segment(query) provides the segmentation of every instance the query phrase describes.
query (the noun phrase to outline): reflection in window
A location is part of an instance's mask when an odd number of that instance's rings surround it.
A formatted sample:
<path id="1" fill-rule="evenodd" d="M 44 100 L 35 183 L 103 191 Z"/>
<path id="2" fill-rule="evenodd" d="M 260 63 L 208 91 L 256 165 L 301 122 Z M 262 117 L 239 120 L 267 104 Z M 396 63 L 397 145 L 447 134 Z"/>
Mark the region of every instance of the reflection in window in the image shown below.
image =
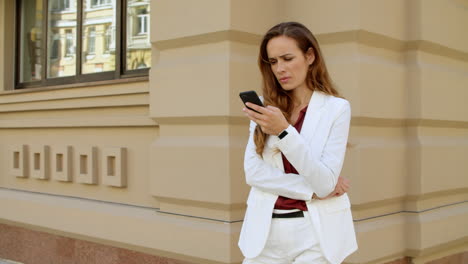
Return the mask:
<path id="1" fill-rule="evenodd" d="M 74 35 L 71 29 L 66 29 L 65 31 L 66 39 L 65 44 L 65 48 L 66 56 L 69 57 L 75 54 L 75 53 Z"/>
<path id="2" fill-rule="evenodd" d="M 115 29 L 111 26 L 107 26 L 107 28 L 105 32 L 104 41 L 104 49 L 105 53 L 110 53 L 115 51 Z"/>
<path id="3" fill-rule="evenodd" d="M 96 35 L 95 27 L 92 27 L 88 28 L 88 35 L 87 48 L 88 54 L 93 54 L 95 53 L 95 49 Z"/>
<path id="4" fill-rule="evenodd" d="M 49 0 L 50 9 L 53 11 L 58 12 L 63 11 L 67 11 L 72 9 L 71 0 Z"/>
<path id="5" fill-rule="evenodd" d="M 83 55 L 82 73 L 85 74 L 102 72 L 115 71 L 115 62 L 116 58 L 115 53 L 116 16 L 116 0 L 92 0 L 88 2 L 86 1 L 83 13 L 83 26 L 86 32 L 83 32 L 83 43 L 85 43 L 85 47 Z M 96 5 L 102 6 L 98 9 L 88 8 L 86 4 L 91 4 L 92 8 Z"/>
<path id="6" fill-rule="evenodd" d="M 47 77 L 52 78 L 70 76 L 76 75 L 76 61 L 74 57 L 76 47 L 75 42 L 75 36 L 77 20 L 77 12 L 72 10 L 72 4 L 76 1 L 70 0 L 50 0 L 48 3 L 48 13 L 47 17 L 48 21 L 47 25 L 48 29 L 47 54 Z M 58 10 L 67 10 L 70 12 L 55 12 Z"/>
<path id="7" fill-rule="evenodd" d="M 102 63 L 97 63 L 93 66 L 95 66 L 95 68 L 94 72 L 102 72 L 103 70 L 104 64 Z"/>
<path id="8" fill-rule="evenodd" d="M 91 0 L 91 6 L 94 7 L 105 5 L 111 4 L 112 0 Z"/>
<path id="9" fill-rule="evenodd" d="M 62 4 L 62 10 L 68 10 L 72 7 L 70 5 L 70 0 L 61 0 Z"/>
<path id="10" fill-rule="evenodd" d="M 128 0 L 127 13 L 127 39 L 126 70 L 134 70 L 148 68 L 151 64 L 151 48 L 149 36 L 150 16 L 149 17 L 150 9 L 150 0 Z"/>
<path id="11" fill-rule="evenodd" d="M 16 15 L 19 19 L 19 23 L 16 37 L 18 44 L 16 51 L 18 70 L 17 88 L 44 86 L 70 83 L 85 82 L 89 80 L 126 78 L 132 76 L 147 75 L 147 70 L 139 71 L 139 69 L 148 69 L 151 65 L 151 47 L 149 39 L 150 25 L 150 0 L 127 0 L 119 2 L 111 0 L 23 0 L 17 2 L 17 11 Z M 82 78 L 85 74 L 104 72 L 89 78 Z M 116 67 L 117 57 L 123 63 L 122 67 Z M 117 3 L 125 4 L 121 8 L 117 8 Z M 78 78 L 56 78 L 75 76 Z"/>
<path id="12" fill-rule="evenodd" d="M 21 18 L 19 55 L 20 61 L 20 82 L 29 82 L 39 80 L 41 80 L 42 64 L 42 40 L 43 36 L 42 31 L 42 7 L 43 3 L 42 0 L 32 0 L 28 1 L 21 1 Z"/>
<path id="13" fill-rule="evenodd" d="M 138 15 L 137 19 L 138 23 L 138 34 L 147 34 L 148 32 L 148 20 L 149 16 L 146 10 L 146 9 L 141 10 L 145 12 L 146 13 Z"/>
<path id="14" fill-rule="evenodd" d="M 51 46 L 49 52 L 50 50 L 50 59 L 58 59 L 59 57 L 59 53 L 60 37 L 58 33 L 54 33 L 52 37 L 52 39 Z"/>

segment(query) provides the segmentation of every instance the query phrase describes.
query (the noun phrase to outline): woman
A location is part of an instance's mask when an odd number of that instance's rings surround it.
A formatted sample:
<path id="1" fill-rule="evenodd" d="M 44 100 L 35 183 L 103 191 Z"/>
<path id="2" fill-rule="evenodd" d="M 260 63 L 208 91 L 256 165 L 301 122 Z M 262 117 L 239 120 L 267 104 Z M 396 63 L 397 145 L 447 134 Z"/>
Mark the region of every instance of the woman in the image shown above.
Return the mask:
<path id="1" fill-rule="evenodd" d="M 251 121 L 249 140 L 246 149 L 244 164 L 247 184 L 251 186 L 246 213 L 239 242 L 239 246 L 245 257 L 244 264 L 259 263 L 271 264 L 280 263 L 341 263 L 343 259 L 357 249 L 349 199 L 346 193 L 349 184 L 339 176 L 344 160 L 350 121 L 350 107 L 348 102 L 340 97 L 332 84 L 316 39 L 308 29 L 300 23 L 290 22 L 279 24 L 270 29 L 262 40 L 258 62 L 263 78 L 264 107 L 246 103 L 259 114 L 247 108 L 242 109 Z"/>

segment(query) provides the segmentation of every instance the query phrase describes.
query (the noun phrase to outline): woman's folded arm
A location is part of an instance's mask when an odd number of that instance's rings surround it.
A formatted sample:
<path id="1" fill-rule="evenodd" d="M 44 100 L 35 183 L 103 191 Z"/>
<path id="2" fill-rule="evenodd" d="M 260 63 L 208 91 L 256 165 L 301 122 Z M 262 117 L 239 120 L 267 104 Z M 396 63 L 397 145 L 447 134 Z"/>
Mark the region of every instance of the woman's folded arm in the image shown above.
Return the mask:
<path id="1" fill-rule="evenodd" d="M 349 131 L 350 119 L 350 107 L 348 101 L 343 101 L 345 102 L 337 113 L 332 125 L 322 153 L 319 157 L 313 155 L 312 146 L 306 142 L 302 135 L 301 136 L 293 126 L 287 127 L 288 135 L 278 142 L 277 146 L 285 156 L 291 164 L 295 167 L 299 174 L 303 176 L 319 197 L 325 197 L 333 191 L 336 184 L 343 165 Z"/>
<path id="2" fill-rule="evenodd" d="M 293 199 L 302 200 L 310 200 L 314 192 L 313 191 L 310 185 L 302 175 L 296 174 L 286 173 L 282 170 L 274 167 L 264 161 L 256 152 L 256 147 L 253 138 L 253 132 L 255 129 L 256 124 L 251 121 L 249 140 L 246 149 L 244 160 L 244 167 L 247 184 L 263 191 Z"/>

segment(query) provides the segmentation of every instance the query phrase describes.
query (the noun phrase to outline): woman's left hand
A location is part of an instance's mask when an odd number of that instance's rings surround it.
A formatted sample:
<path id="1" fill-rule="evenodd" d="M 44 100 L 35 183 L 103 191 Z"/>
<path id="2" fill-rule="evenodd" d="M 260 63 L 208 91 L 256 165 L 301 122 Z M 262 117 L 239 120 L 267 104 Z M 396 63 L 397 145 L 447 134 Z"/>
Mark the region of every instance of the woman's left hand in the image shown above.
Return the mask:
<path id="1" fill-rule="evenodd" d="M 350 181 L 347 179 L 340 176 L 338 179 L 338 181 L 334 190 L 331 194 L 333 194 L 333 196 L 340 196 L 347 192 L 349 190 L 350 186 Z"/>
<path id="2" fill-rule="evenodd" d="M 243 111 L 249 119 L 253 121 L 259 125 L 264 133 L 271 135 L 275 135 L 275 136 L 279 134 L 289 126 L 288 122 L 279 108 L 272 106 L 263 107 L 250 103 L 246 103 L 247 106 L 257 111 L 257 112 L 251 110 L 246 107 L 243 108 Z"/>
<path id="3" fill-rule="evenodd" d="M 314 193 L 313 197 L 314 199 L 318 199 L 321 200 L 330 198 L 335 197 L 341 196 L 342 195 L 348 191 L 350 187 L 350 180 L 347 179 L 340 176 L 333 192 L 331 192 L 328 196 L 321 198 L 315 195 Z"/>

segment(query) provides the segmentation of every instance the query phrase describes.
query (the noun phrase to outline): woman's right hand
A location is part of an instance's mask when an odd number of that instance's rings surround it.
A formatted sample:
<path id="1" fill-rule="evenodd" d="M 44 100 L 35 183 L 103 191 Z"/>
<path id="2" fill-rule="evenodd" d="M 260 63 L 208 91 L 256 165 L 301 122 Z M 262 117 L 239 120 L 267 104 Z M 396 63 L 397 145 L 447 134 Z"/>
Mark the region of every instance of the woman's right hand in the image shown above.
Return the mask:
<path id="1" fill-rule="evenodd" d="M 264 133 L 271 135 L 275 135 L 275 136 L 279 134 L 287 128 L 288 128 L 289 124 L 282 112 L 279 108 L 272 106 L 268 106 L 264 107 L 260 106 L 247 102 L 245 105 L 255 110 L 254 112 L 246 107 L 243 108 L 243 111 L 248 118 L 258 124 L 261 128 Z"/>
<path id="2" fill-rule="evenodd" d="M 350 187 L 350 181 L 347 179 L 340 176 L 333 192 L 332 192 L 327 196 L 322 198 L 317 196 L 314 192 L 313 197 L 313 199 L 317 199 L 321 200 L 330 198 L 335 197 L 341 196 L 342 195 L 348 191 Z"/>

